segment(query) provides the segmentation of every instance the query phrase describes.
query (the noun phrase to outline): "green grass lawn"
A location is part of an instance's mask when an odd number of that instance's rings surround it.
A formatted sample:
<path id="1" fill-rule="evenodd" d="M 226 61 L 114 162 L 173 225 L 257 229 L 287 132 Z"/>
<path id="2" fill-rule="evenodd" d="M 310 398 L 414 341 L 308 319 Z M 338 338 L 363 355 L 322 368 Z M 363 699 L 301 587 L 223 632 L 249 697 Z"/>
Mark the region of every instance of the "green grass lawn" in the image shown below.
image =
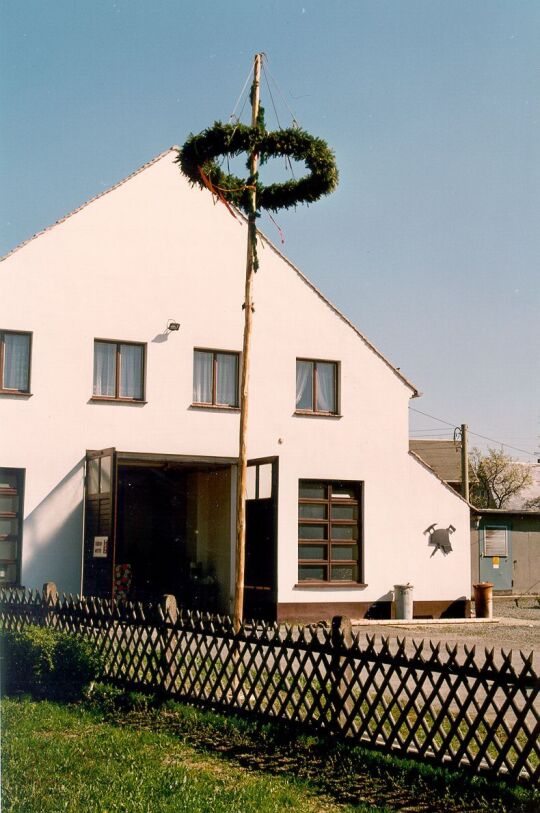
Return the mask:
<path id="1" fill-rule="evenodd" d="M 352 808 L 335 802 L 307 782 L 288 776 L 278 776 L 257 771 L 229 762 L 210 752 L 201 751 L 172 732 L 117 725 L 89 710 L 46 702 L 4 700 L 2 749 L 3 765 L 2 809 L 7 813 L 58 813 L 63 810 L 78 813 L 140 813 L 190 813 L 222 811 L 257 811 L 263 813 L 353 810 L 383 811 L 389 808 L 369 805 Z"/>
<path id="2" fill-rule="evenodd" d="M 539 811 L 540 796 L 532 792 L 405 760 L 397 760 L 357 747 L 291 732 L 283 727 L 214 714 L 170 702 L 156 709 L 137 701 L 129 710 L 111 706 L 65 705 L 4 698 L 2 702 L 2 810 L 6 813 L 106 813 L 225 812 L 316 811 L 356 811 L 360 813 L 399 810 L 428 812 Z"/>

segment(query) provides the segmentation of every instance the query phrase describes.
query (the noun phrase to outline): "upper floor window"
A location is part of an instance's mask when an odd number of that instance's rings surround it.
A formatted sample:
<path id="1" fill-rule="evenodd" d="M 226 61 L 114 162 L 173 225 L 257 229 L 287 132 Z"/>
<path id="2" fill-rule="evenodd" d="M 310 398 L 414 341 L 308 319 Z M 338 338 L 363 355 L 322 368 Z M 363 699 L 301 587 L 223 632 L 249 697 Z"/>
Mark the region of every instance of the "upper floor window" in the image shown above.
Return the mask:
<path id="1" fill-rule="evenodd" d="M 338 363 L 316 360 L 296 359 L 296 411 L 301 412 L 323 414 L 337 414 L 338 408 Z"/>
<path id="2" fill-rule="evenodd" d="M 145 344 L 99 340 L 94 341 L 94 361 L 93 394 L 94 398 L 102 398 L 118 400 L 137 401 L 144 401 L 144 372 Z"/>
<path id="3" fill-rule="evenodd" d="M 199 405 L 233 407 L 238 407 L 239 403 L 238 390 L 239 354 L 235 352 L 226 352 L 195 349 L 194 354 L 193 383 L 193 403 Z"/>
<path id="4" fill-rule="evenodd" d="M 28 394 L 30 390 L 30 367 L 31 345 L 31 334 L 27 332 L 0 331 L 0 392 Z"/>

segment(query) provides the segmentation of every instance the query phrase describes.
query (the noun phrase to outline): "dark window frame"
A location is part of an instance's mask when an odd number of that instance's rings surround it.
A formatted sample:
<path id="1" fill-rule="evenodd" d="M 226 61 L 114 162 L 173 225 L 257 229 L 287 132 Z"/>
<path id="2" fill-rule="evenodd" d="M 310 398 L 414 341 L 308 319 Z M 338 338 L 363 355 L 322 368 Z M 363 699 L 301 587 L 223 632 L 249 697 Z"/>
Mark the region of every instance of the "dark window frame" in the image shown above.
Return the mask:
<path id="1" fill-rule="evenodd" d="M 31 331 L 26 331 L 7 329 L 0 329 L 0 394 L 27 396 L 31 394 L 30 384 L 31 380 L 32 354 L 32 345 L 33 335 Z M 26 389 L 20 389 L 8 388 L 4 386 L 5 349 L 5 334 L 24 336 L 28 337 L 29 358 L 27 379 L 26 384 Z"/>
<path id="2" fill-rule="evenodd" d="M 312 364 L 312 391 L 311 396 L 312 408 L 299 408 L 296 404 L 295 409 L 296 414 L 305 415 L 336 416 L 340 414 L 340 406 L 339 402 L 340 394 L 339 380 L 340 376 L 340 362 L 336 360 L 316 358 L 296 357 L 296 368 L 299 362 L 308 363 Z M 334 369 L 334 402 L 335 408 L 331 411 L 321 410 L 317 409 L 318 386 L 317 382 L 316 367 L 319 364 L 326 364 L 333 365 Z"/>
<path id="3" fill-rule="evenodd" d="M 298 511 L 298 586 L 358 586 L 362 584 L 362 566 L 363 550 L 362 531 L 363 485 L 360 481 L 338 480 L 325 480 L 301 478 L 299 482 Z M 326 526 L 326 539 L 307 539 L 300 536 L 300 525 Z M 341 566 L 357 567 L 357 578 L 352 580 L 332 579 L 332 567 Z M 317 505 L 325 507 L 326 518 L 312 518 L 300 516 L 300 505 Z M 356 519 L 337 519 L 332 517 L 332 509 L 334 505 L 356 507 Z M 326 546 L 327 554 L 325 559 L 302 558 L 301 553 L 302 547 L 317 546 Z M 325 568 L 326 578 L 322 579 L 300 578 L 300 569 L 304 566 L 315 566 Z M 356 531 L 356 538 L 349 540 L 331 538 L 332 526 L 341 527 L 353 527 Z M 300 497 L 300 490 L 303 484 L 324 486 L 326 497 Z M 333 558 L 333 548 L 351 547 L 354 544 L 357 548 L 357 559 Z M 334 496 L 332 489 L 337 486 L 352 489 L 356 495 L 354 499 Z"/>
<path id="4" fill-rule="evenodd" d="M 13 542 L 16 546 L 16 554 L 15 558 L 4 558 L 0 559 L 0 567 L 3 566 L 15 565 L 15 580 L 10 581 L 4 580 L 0 580 L 0 587 L 19 587 L 21 582 L 23 535 L 24 505 L 26 470 L 9 467 L 0 467 L 0 481 L 1 483 L 3 471 L 14 475 L 16 479 L 16 484 L 15 488 L 0 488 L 0 495 L 5 497 L 14 496 L 18 496 L 18 509 L 14 512 L 0 512 L 0 517 L 7 519 L 18 519 L 18 529 L 16 534 L 12 534 L 2 535 L 2 541 Z"/>
<path id="5" fill-rule="evenodd" d="M 115 396 L 94 394 L 95 381 L 93 381 L 91 400 L 98 401 L 110 401 L 128 403 L 145 403 L 146 391 L 146 365 L 147 347 L 146 343 L 127 340 L 123 340 L 96 338 L 94 340 L 94 351 L 93 360 L 95 364 L 95 355 L 96 343 L 105 344 L 116 345 L 115 368 Z M 121 357 L 121 345 L 135 346 L 142 348 L 141 369 L 141 398 L 128 397 L 120 395 Z"/>
<path id="6" fill-rule="evenodd" d="M 237 351 L 226 350 L 213 348 L 195 347 L 193 353 L 193 395 L 192 405 L 196 407 L 214 407 L 218 409 L 239 409 L 240 403 L 240 361 L 241 353 Z M 236 368 L 235 404 L 231 404 L 221 403 L 217 401 L 217 372 L 218 366 L 217 355 L 235 356 L 237 361 Z M 194 397 L 195 371 L 195 355 L 197 352 L 201 353 L 212 354 L 212 402 L 200 401 L 196 401 Z"/>

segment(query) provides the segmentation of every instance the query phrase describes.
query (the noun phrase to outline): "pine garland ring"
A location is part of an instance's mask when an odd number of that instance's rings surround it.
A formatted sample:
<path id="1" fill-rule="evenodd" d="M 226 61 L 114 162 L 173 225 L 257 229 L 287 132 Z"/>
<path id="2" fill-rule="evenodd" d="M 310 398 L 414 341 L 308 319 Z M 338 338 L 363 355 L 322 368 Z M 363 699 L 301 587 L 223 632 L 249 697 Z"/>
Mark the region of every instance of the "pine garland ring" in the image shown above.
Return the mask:
<path id="1" fill-rule="evenodd" d="M 276 211 L 293 207 L 301 203 L 312 203 L 335 189 L 338 182 L 338 173 L 333 152 L 323 140 L 315 137 L 303 130 L 295 128 L 266 132 L 261 127 L 215 122 L 213 126 L 199 134 L 190 136 L 179 153 L 177 160 L 182 171 L 191 183 L 204 187 L 212 187 L 227 201 L 235 205 L 247 214 L 251 213 L 251 190 L 256 187 L 256 208 Z M 257 151 L 262 164 L 271 157 L 287 156 L 297 161 L 303 161 L 310 171 L 307 176 L 281 183 L 276 183 L 266 186 L 260 183 L 258 176 L 242 179 L 224 172 L 215 160 L 222 155 L 235 156 L 245 153 L 249 155 Z"/>

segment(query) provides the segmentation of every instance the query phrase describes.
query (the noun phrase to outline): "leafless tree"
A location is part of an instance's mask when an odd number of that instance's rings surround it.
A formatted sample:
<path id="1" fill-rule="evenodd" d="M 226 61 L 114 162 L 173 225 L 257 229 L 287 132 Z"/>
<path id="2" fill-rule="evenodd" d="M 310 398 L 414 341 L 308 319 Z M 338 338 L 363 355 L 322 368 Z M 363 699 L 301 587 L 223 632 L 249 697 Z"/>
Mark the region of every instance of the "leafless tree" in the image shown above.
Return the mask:
<path id="1" fill-rule="evenodd" d="M 483 508 L 504 508 L 510 499 L 532 484 L 533 480 L 529 466 L 515 462 L 511 457 L 496 449 L 489 448 L 487 454 L 483 454 L 478 448 L 473 448 L 469 456 L 469 465 L 471 488 L 471 500 L 476 507 Z"/>
<path id="2" fill-rule="evenodd" d="M 540 511 L 540 496 L 531 499 L 526 502 L 523 507 L 526 510 L 535 510 Z"/>

